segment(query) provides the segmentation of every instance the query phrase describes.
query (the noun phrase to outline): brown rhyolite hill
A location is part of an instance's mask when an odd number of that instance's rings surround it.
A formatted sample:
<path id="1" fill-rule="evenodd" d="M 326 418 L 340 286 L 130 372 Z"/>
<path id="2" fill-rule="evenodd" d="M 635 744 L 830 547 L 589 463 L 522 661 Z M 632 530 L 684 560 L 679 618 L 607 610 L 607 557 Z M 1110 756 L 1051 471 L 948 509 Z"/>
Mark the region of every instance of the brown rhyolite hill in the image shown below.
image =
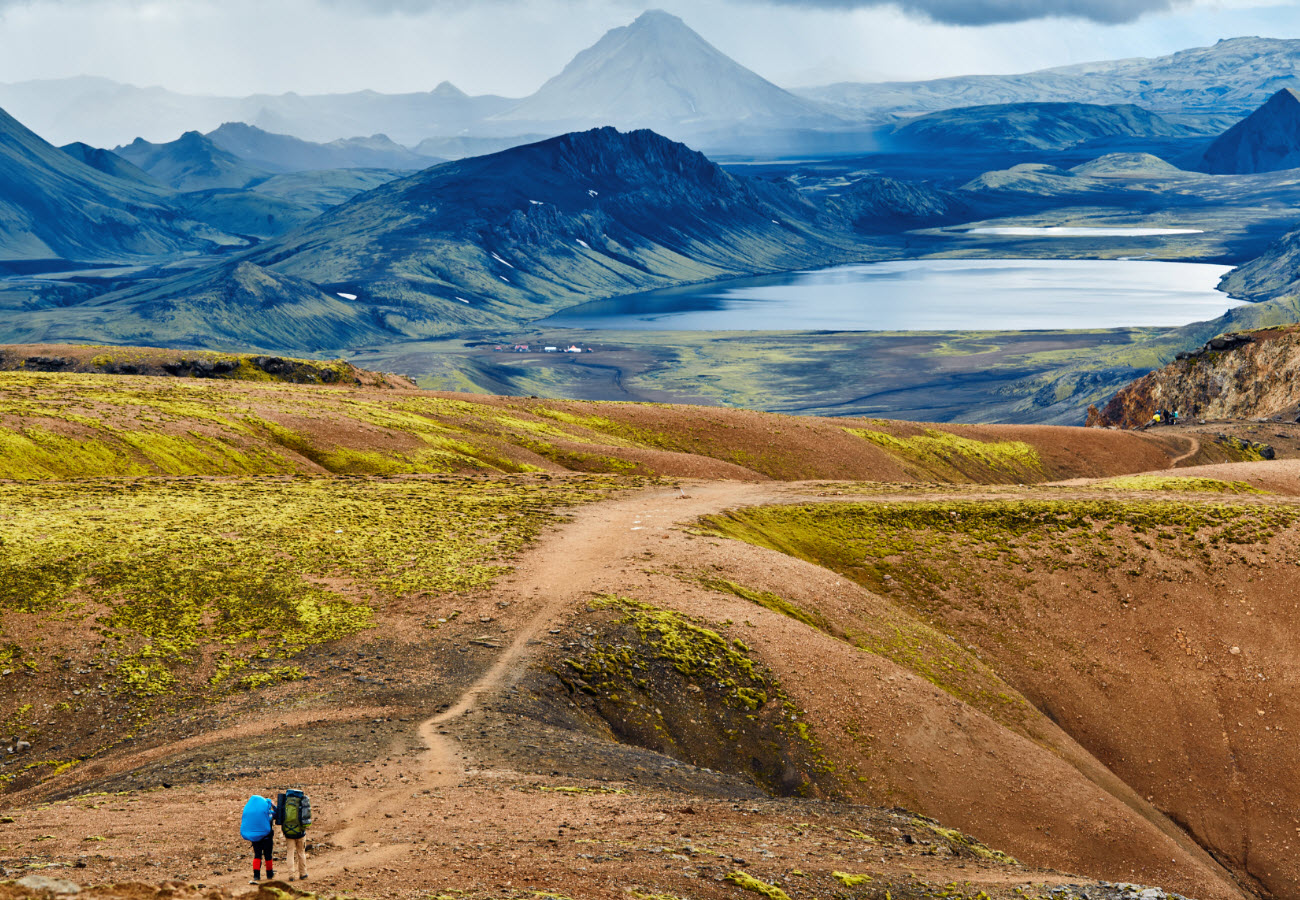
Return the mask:
<path id="1" fill-rule="evenodd" d="M 1132 428 L 1146 424 L 1159 407 L 1178 412 L 1181 420 L 1281 419 L 1292 423 L 1300 412 L 1300 326 L 1286 326 L 1219 338 L 1123 388 L 1104 407 L 1089 409 L 1087 425 Z"/>

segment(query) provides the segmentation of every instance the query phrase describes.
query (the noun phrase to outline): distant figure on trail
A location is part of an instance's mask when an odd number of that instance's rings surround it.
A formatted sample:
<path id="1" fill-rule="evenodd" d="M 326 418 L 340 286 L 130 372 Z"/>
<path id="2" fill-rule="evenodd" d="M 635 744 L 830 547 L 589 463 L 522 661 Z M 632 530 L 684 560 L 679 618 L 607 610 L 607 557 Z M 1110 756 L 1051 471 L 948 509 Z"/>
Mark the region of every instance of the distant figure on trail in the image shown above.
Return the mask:
<path id="1" fill-rule="evenodd" d="M 273 825 L 276 809 L 272 801 L 265 797 L 255 795 L 250 797 L 243 809 L 240 832 L 241 837 L 251 843 L 254 854 L 252 884 L 257 884 L 261 879 L 261 868 L 264 860 L 267 880 L 273 879 Z"/>
<path id="2" fill-rule="evenodd" d="M 290 789 L 278 796 L 275 810 L 274 821 L 279 824 L 287 845 L 285 865 L 289 867 L 291 860 L 296 866 L 299 880 L 304 880 L 308 877 L 305 866 L 305 834 L 312 821 L 310 801 L 302 790 Z M 293 878 L 291 868 L 289 880 Z"/>

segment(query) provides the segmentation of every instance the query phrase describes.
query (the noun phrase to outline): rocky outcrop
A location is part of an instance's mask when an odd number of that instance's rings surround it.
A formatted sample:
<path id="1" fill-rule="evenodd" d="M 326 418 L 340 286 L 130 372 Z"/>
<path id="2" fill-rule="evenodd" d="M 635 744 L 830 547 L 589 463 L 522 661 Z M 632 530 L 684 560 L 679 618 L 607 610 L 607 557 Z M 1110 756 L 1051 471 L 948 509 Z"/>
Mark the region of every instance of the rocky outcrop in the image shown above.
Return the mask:
<path id="1" fill-rule="evenodd" d="M 1159 407 L 1178 412 L 1181 419 L 1244 419 L 1279 418 L 1294 421 L 1300 413 L 1300 326 L 1288 326 L 1241 334 L 1219 335 L 1198 350 L 1179 354 L 1175 362 L 1146 375 L 1121 390 L 1101 408 L 1090 407 L 1087 422 L 1089 426 L 1133 428 L 1146 424 Z"/>

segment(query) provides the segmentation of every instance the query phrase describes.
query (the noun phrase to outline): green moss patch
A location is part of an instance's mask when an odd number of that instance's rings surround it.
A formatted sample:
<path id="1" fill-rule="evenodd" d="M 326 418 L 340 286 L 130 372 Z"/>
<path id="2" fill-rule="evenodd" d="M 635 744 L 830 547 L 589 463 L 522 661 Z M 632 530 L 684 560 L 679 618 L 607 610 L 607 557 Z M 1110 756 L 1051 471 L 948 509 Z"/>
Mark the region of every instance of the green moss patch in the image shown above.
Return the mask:
<path id="1" fill-rule="evenodd" d="M 838 784 L 800 710 L 789 700 L 772 674 L 751 658 L 749 648 L 679 613 L 622 597 L 604 597 L 591 603 L 602 622 L 602 638 L 586 643 L 583 652 L 567 659 L 555 673 L 574 701 L 590 712 L 623 741 L 672 755 L 696 765 L 747 776 L 774 794 L 838 793 Z"/>
<path id="2" fill-rule="evenodd" d="M 604 497 L 613 485 L 595 479 L 533 480 L 296 478 L 223 481 L 197 480 L 0 484 L 0 643 L 6 658 L 43 669 L 89 669 L 89 676 L 66 679 L 64 700 L 74 710 L 94 698 L 142 714 L 160 702 L 176 705 L 234 690 L 253 690 L 302 679 L 306 672 L 290 661 L 304 649 L 348 637 L 373 626 L 375 611 L 396 600 L 430 600 L 449 593 L 484 588 L 509 567 L 509 560 L 567 505 Z M 15 635 L 32 633 L 32 617 L 53 627 L 89 630 L 91 641 L 83 646 L 59 646 L 52 637 L 37 644 L 19 644 Z M 0 699 L 0 720 L 17 715 L 22 696 Z M 31 729 L 21 716 L 12 726 Z"/>
<path id="3" fill-rule="evenodd" d="M 1145 474 L 1144 475 L 1123 476 L 1105 480 L 1092 486 L 1097 489 L 1107 490 L 1209 493 L 1226 494 L 1265 494 L 1269 493 L 1242 481 L 1226 481 L 1200 477 Z"/>
<path id="4" fill-rule="evenodd" d="M 956 850 L 963 851 L 977 858 L 992 860 L 1009 866 L 1020 866 L 1019 861 L 1005 853 L 988 847 L 976 839 L 955 829 L 945 828 L 935 821 L 922 816 L 916 816 L 912 824 L 931 831 L 945 840 Z"/>
<path id="5" fill-rule="evenodd" d="M 898 457 L 912 474 L 924 480 L 951 482 L 994 483 L 999 482 L 1032 483 L 1048 480 L 1041 458 L 1033 446 L 1019 441 L 985 442 L 934 429 L 928 429 L 923 434 L 909 437 L 900 437 L 881 431 L 858 429 L 846 429 L 849 433 L 865 439 Z"/>
<path id="6" fill-rule="evenodd" d="M 725 880 L 749 892 L 755 893 L 765 897 L 769 900 L 790 900 L 789 896 L 781 888 L 763 881 L 742 871 L 736 871 L 725 876 Z"/>

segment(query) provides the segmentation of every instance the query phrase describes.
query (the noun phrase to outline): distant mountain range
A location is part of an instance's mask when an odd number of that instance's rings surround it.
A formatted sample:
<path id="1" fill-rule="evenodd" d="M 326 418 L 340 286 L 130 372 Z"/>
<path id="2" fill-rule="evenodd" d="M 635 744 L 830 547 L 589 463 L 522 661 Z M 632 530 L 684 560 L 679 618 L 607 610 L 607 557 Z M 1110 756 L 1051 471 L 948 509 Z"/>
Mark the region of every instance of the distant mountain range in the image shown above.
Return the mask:
<path id="1" fill-rule="evenodd" d="M 462 134 L 470 125 L 510 106 L 516 101 L 494 96 L 470 97 L 446 81 L 428 93 L 382 94 L 373 91 L 306 96 L 293 93 L 236 98 L 183 95 L 159 87 L 141 88 L 104 79 L 85 77 L 0 84 L 0 106 L 47 138 L 61 143 L 78 140 L 101 146 L 125 145 L 138 137 L 164 143 L 187 131 L 210 131 L 227 122 L 243 122 L 269 131 L 320 143 L 383 132 L 401 144 L 413 145 L 430 136 Z"/>
<path id="2" fill-rule="evenodd" d="M 1078 102 L 1098 104 L 1135 104 L 1160 113 L 1246 114 L 1283 87 L 1300 87 L 1300 40 L 1242 37 L 1222 40 L 1212 46 L 1186 50 L 1162 57 L 1105 61 L 1059 67 L 1025 74 L 961 76 L 920 82 L 844 83 L 795 91 L 798 95 L 840 110 L 844 115 L 883 116 L 962 107 L 1025 102 Z"/>
<path id="3" fill-rule="evenodd" d="M 472 97 L 445 82 L 430 92 L 390 95 L 370 91 L 327 95 L 258 95 L 242 98 L 197 97 L 85 78 L 0 85 L 0 105 L 43 135 L 64 143 L 76 140 L 102 146 L 125 145 L 137 138 L 164 143 L 189 130 L 210 134 L 218 145 L 275 172 L 278 148 L 252 146 L 239 134 L 214 135 L 227 122 L 329 145 L 339 165 L 322 157 L 315 167 L 368 166 L 411 169 L 418 163 L 402 149 L 439 157 L 476 155 L 555 133 L 603 125 L 627 129 L 647 127 L 707 149 L 751 148 L 756 137 L 797 135 L 802 147 L 832 146 L 838 151 L 870 147 L 870 132 L 917 113 L 965 107 L 1029 103 L 1082 103 L 1109 106 L 1137 105 L 1161 115 L 1173 126 L 1226 127 L 1225 117 L 1245 115 L 1283 87 L 1300 87 L 1295 60 L 1300 56 L 1300 41 L 1241 37 L 1159 58 L 1090 63 L 1010 76 L 970 76 L 909 83 L 845 84 L 787 92 L 727 57 L 673 15 L 651 10 L 629 25 L 612 30 L 528 98 Z M 377 135 L 357 143 L 355 135 Z"/>
<path id="4" fill-rule="evenodd" d="M 1152 112 L 1133 105 L 1110 106 L 1081 103 L 1020 103 L 970 107 L 935 112 L 912 119 L 895 129 L 890 136 L 895 145 L 910 148 L 1012 153 L 1044 149 L 1059 150 L 1109 138 L 1171 138 L 1205 134 L 1189 126 L 1173 123 Z"/>
<path id="5" fill-rule="evenodd" d="M 191 130 L 174 141 L 163 144 L 154 144 L 138 139 L 130 145 L 116 148 L 113 152 L 157 181 L 180 191 L 194 191 L 224 188 L 231 189 L 244 188 L 270 177 L 272 173 L 249 164 L 246 160 L 217 146 L 210 138 Z"/>
<path id="6" fill-rule="evenodd" d="M 599 295 L 611 296 L 680 283 L 830 264 L 860 257 L 862 235 L 950 221 L 969 212 L 962 201 L 933 189 L 865 175 L 822 192 L 799 191 L 790 181 L 733 176 L 699 153 L 647 130 L 625 133 L 602 127 L 486 156 L 438 165 L 373 188 L 234 259 L 216 260 L 208 266 L 150 270 L 139 283 L 3 324 L 0 341 L 72 340 L 326 352 L 357 345 L 518 324 Z M 212 190 L 170 195 L 169 202 L 200 216 L 216 205 L 229 222 L 245 216 L 241 233 L 255 233 L 256 218 L 296 194 L 295 180 L 339 177 L 335 171 L 273 176 L 249 191 Z M 109 179 L 59 150 L 66 166 Z M 287 180 L 275 193 L 258 193 Z"/>
<path id="7" fill-rule="evenodd" d="M 0 259 L 38 259 L 63 258 L 90 261 L 110 260 L 119 262 L 183 252 L 211 252 L 222 247 L 246 243 L 192 219 L 167 203 L 166 189 L 106 173 L 86 163 L 94 154 L 64 152 L 43 140 L 0 109 Z"/>
<path id="8" fill-rule="evenodd" d="M 397 144 L 384 135 L 335 141 L 325 144 L 307 141 L 287 135 L 271 133 L 243 123 L 226 123 L 209 133 L 187 132 L 175 141 L 158 144 L 138 138 L 129 145 L 116 147 L 113 153 L 157 181 L 181 191 L 247 188 L 266 180 L 274 174 L 361 168 L 407 171 L 426 168 L 445 160 L 420 154 Z"/>

